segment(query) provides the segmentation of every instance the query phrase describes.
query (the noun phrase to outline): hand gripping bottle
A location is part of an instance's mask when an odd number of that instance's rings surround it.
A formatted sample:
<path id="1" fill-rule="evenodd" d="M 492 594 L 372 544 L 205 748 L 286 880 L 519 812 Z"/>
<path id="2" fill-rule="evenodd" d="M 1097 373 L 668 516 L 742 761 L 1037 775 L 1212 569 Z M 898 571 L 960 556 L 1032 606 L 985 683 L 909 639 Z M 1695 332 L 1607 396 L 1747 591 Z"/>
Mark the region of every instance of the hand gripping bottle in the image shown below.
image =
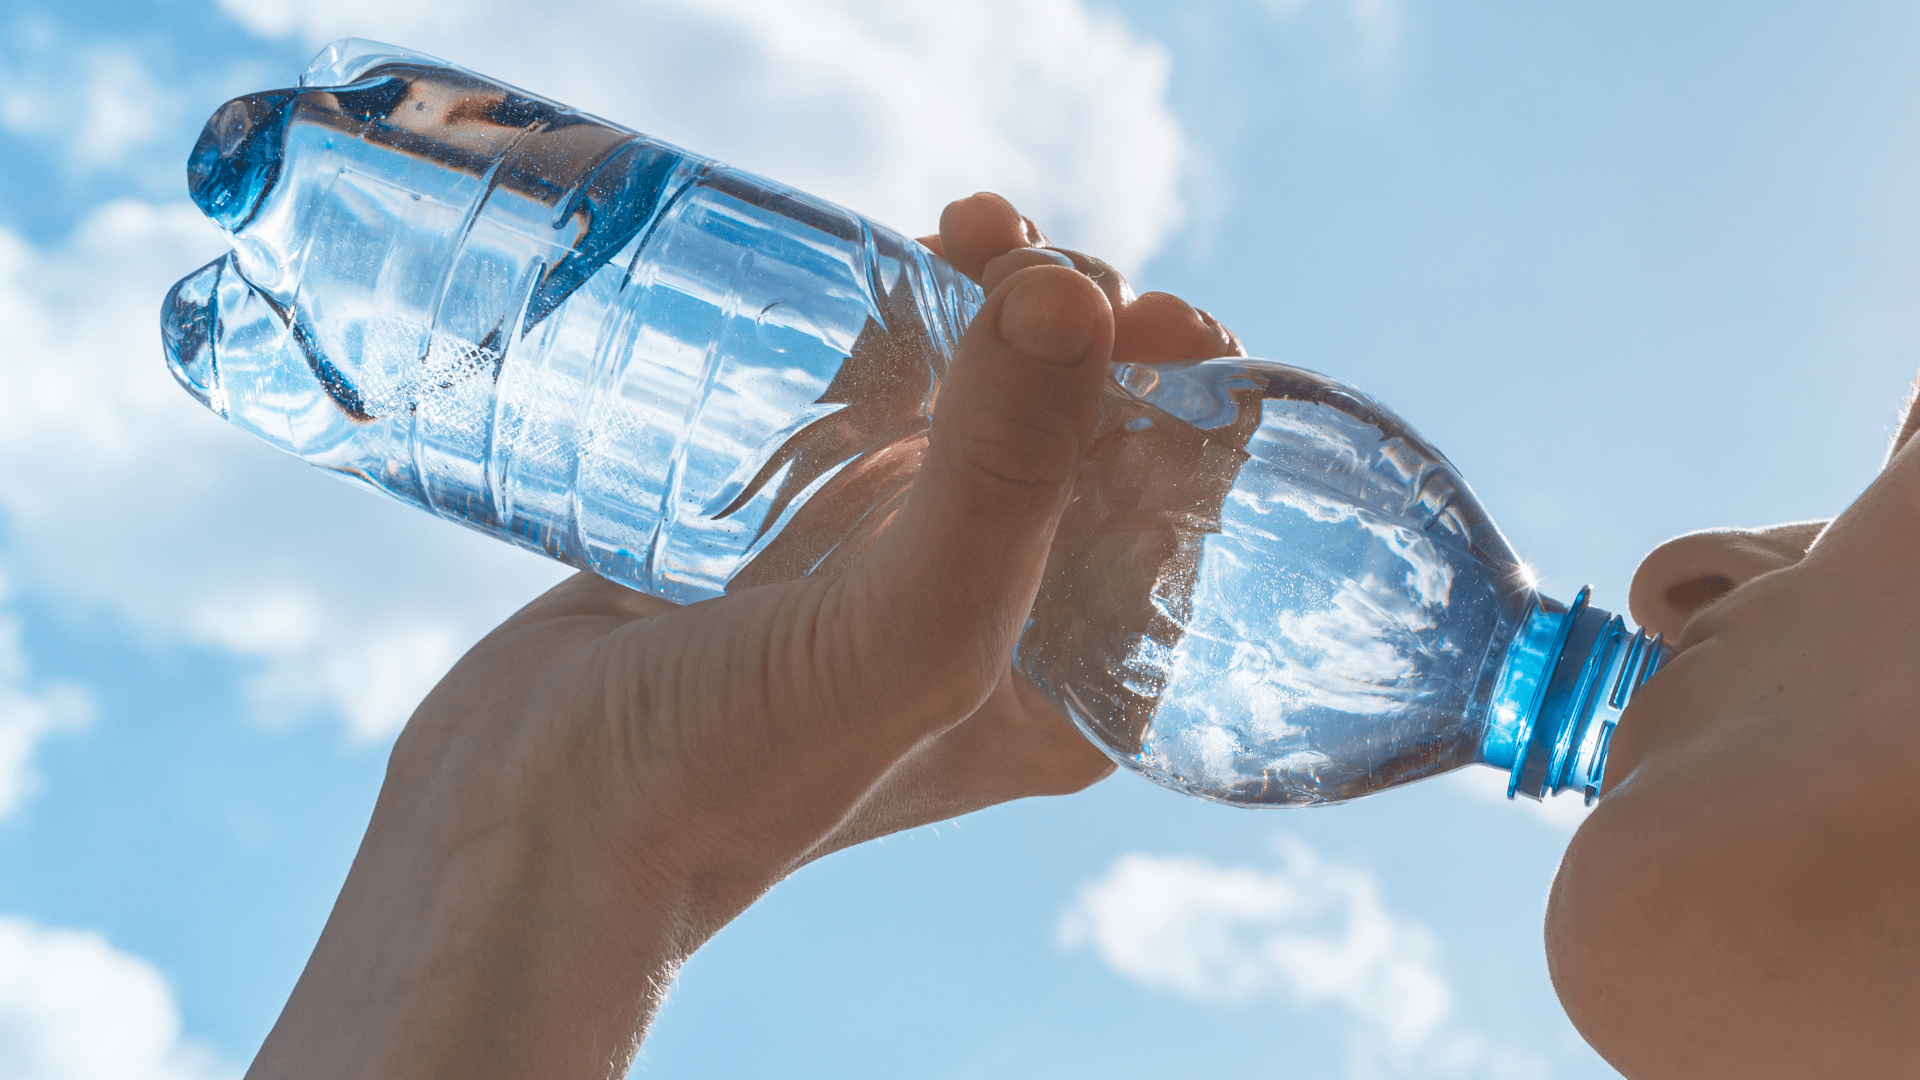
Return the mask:
<path id="1" fill-rule="evenodd" d="M 911 483 L 957 338 L 983 299 L 978 287 L 914 242 L 841 208 L 415 52 L 349 39 L 324 48 L 295 87 L 236 98 L 210 118 L 188 162 L 192 198 L 231 237 L 232 251 L 177 283 L 162 307 L 164 348 L 176 379 L 211 410 L 284 450 L 406 503 L 683 604 L 841 564 L 883 531 Z M 1237 358 L 1112 369 L 1105 417 L 1061 527 L 1015 666 L 1118 762 L 1178 791 L 1239 805 L 1332 803 L 1477 762 L 1509 770 L 1511 794 L 1598 793 L 1612 725 L 1666 651 L 1579 596 L 1570 607 L 1543 597 L 1448 461 L 1389 411 L 1347 385 L 1282 363 Z"/>

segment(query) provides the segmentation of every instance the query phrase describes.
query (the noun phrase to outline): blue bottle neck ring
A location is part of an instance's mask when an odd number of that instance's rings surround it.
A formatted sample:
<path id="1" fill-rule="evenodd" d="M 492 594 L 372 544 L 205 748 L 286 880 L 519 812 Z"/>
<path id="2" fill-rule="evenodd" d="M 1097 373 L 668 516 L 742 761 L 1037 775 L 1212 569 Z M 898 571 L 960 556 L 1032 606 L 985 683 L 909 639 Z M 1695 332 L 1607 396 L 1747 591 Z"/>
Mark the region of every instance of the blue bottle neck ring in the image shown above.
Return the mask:
<path id="1" fill-rule="evenodd" d="M 1629 631 L 1621 617 L 1589 604 L 1590 587 L 1581 589 L 1570 608 L 1561 610 L 1550 600 L 1537 604 L 1509 647 L 1502 674 L 1488 709 L 1489 726 L 1481 751 L 1482 763 L 1509 770 L 1509 799 L 1517 793 L 1538 800 L 1577 786 L 1590 805 L 1600 794 L 1608 748 L 1615 726 L 1634 694 L 1671 655 L 1660 637 L 1649 638 L 1644 631 Z"/>

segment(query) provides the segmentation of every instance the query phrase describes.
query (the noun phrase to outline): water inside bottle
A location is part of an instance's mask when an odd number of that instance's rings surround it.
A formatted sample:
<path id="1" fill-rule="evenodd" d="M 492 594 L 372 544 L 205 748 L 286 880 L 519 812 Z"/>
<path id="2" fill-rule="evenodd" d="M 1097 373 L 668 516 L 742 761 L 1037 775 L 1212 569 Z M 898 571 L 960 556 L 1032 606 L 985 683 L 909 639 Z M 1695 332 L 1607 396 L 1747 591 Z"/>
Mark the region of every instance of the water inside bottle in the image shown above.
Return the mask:
<path id="1" fill-rule="evenodd" d="M 232 234 L 233 252 L 175 287 L 165 316 L 170 358 L 183 384 L 235 423 L 313 462 L 441 515 L 680 601 L 716 596 L 751 566 L 760 577 L 805 572 L 860 527 L 837 522 L 783 536 L 782 524 L 836 486 L 903 487 L 911 475 L 890 451 L 924 434 L 926 400 L 979 292 L 915 244 L 841 209 L 472 74 L 399 54 L 322 68 L 353 83 L 253 94 L 227 104 L 208 124 L 188 170 L 195 201 Z"/>
<path id="2" fill-rule="evenodd" d="M 1116 755 L 1165 785 L 1210 799 L 1244 805 L 1303 805 L 1338 801 L 1478 761 L 1489 708 L 1514 632 L 1538 602 L 1517 559 L 1447 460 L 1391 413 L 1325 377 L 1268 361 L 1214 360 L 1117 373 L 1132 408 L 1120 407 L 1096 442 L 1061 526 L 1035 615 L 1020 645 L 1020 666 Z"/>

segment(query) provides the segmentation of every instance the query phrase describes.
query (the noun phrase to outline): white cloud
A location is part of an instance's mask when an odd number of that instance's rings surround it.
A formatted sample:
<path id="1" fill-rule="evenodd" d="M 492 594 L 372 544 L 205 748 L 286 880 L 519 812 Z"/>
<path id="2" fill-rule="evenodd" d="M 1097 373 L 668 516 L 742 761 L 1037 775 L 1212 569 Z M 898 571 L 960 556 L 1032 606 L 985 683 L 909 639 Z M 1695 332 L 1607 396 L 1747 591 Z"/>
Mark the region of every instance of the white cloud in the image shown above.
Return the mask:
<path id="1" fill-rule="evenodd" d="M 10 537 L 6 559 L 37 592 L 108 609 L 155 640 L 192 642 L 229 651 L 242 663 L 251 700 L 269 721 L 331 712 L 356 742 L 389 735 L 464 646 L 563 572 L 555 565 L 344 487 L 228 428 L 191 401 L 163 370 L 156 307 L 172 282 L 222 249 L 219 236 L 190 205 L 119 200 L 97 208 L 66 241 L 40 249 L 0 228 L 0 319 L 9 340 L 0 364 L 0 517 Z M 789 5 L 762 0 L 576 5 L 566 17 L 527 21 L 505 0 L 454 5 L 412 0 L 225 0 L 250 28 L 320 40 L 348 33 L 383 36 L 440 54 L 850 204 L 915 231 L 930 229 L 948 198 L 988 186 L 1012 195 L 1061 239 L 1138 264 L 1178 225 L 1181 134 L 1166 105 L 1167 52 L 1077 0 L 897 5 L 868 0 Z M 14 33 L 0 69 L 0 121 L 21 132 L 64 132 L 76 161 L 107 162 L 131 152 L 170 103 L 129 53 L 66 47 L 46 24 Z M 39 70 L 60 57 L 77 58 L 70 73 Z"/>
<path id="2" fill-rule="evenodd" d="M 129 200 L 106 204 L 83 221 L 69 241 L 43 252 L 0 228 L 0 325 L 7 327 L 8 345 L 0 360 L 0 513 L 10 535 L 7 558 L 22 586 L 75 603 L 103 606 L 155 640 L 192 642 L 230 650 L 245 664 L 253 699 L 266 719 L 286 721 L 323 711 L 339 717 L 355 742 L 391 734 L 463 647 L 564 572 L 562 568 L 356 491 L 231 429 L 184 394 L 165 370 L 158 338 L 158 303 L 174 280 L 222 249 L 218 235 L 189 204 L 155 205 Z"/>
<path id="3" fill-rule="evenodd" d="M 247 686 L 258 710 L 268 716 L 299 715 L 306 703 L 317 700 L 330 702 L 355 743 L 373 743 L 397 730 L 437 680 L 458 659 L 465 643 L 456 628 L 437 622 L 410 622 L 362 629 L 345 640 L 336 640 L 332 621 L 312 592 L 297 588 L 291 591 L 237 598 L 230 593 L 203 602 L 190 612 L 186 625 L 200 639 L 262 662 Z"/>
<path id="4" fill-rule="evenodd" d="M 1179 187 L 1185 140 L 1167 102 L 1169 52 L 1132 32 L 1118 17 L 1075 0 L 982 0 L 964 4 L 893 0 L 591 0 L 567 5 L 566 16 L 527 20 L 514 0 L 450 4 L 425 0 L 224 0 L 221 4 L 257 34 L 299 34 L 312 45 L 346 35 L 371 37 L 426 51 L 836 201 L 910 233 L 932 232 L 944 203 L 983 188 L 1005 193 L 1061 243 L 1098 253 L 1126 270 L 1137 270 L 1184 220 Z"/>
<path id="5" fill-rule="evenodd" d="M 0 126 L 15 134 L 60 142 L 69 164 L 87 171 L 122 165 L 131 154 L 170 130 L 180 107 L 179 97 L 154 78 L 135 51 L 113 43 L 71 44 L 44 24 L 28 23 L 0 42 Z"/>
<path id="6" fill-rule="evenodd" d="M 238 1074 L 222 1065 L 211 1051 L 182 1037 L 180 1016 L 171 991 L 161 974 L 144 960 L 115 949 L 99 934 L 39 926 L 20 918 L 0 917 L 0 1076 L 12 1080 L 223 1080 Z"/>
<path id="7" fill-rule="evenodd" d="M 59 683 L 32 686 L 28 664 L 21 645 L 21 627 L 18 619 L 0 608 L 0 820 L 8 817 L 40 784 L 32 766 L 33 754 L 41 740 L 57 731 L 84 725 L 92 713 L 89 699 L 79 688 Z M 0 579 L 0 602 L 6 599 L 6 583 Z"/>
<path id="8" fill-rule="evenodd" d="M 1364 66 L 1377 66 L 1390 60 L 1404 27 L 1405 15 L 1401 0 L 1336 0 L 1344 13 L 1354 39 L 1357 60 Z M 1310 7 L 1327 6 L 1312 0 L 1268 0 L 1270 9 L 1283 18 L 1293 17 Z"/>
<path id="9" fill-rule="evenodd" d="M 1454 995 L 1438 964 L 1438 942 L 1425 926 L 1387 910 L 1371 873 L 1325 860 L 1299 840 L 1282 839 L 1279 868 L 1221 867 L 1200 858 L 1129 854 L 1115 861 L 1105 876 L 1084 885 L 1059 922 L 1058 940 L 1065 948 L 1091 947 L 1112 970 L 1138 983 L 1203 1001 L 1235 1004 L 1278 997 L 1300 1008 L 1334 1006 L 1350 1020 L 1350 1076 L 1530 1076 L 1543 1074 L 1540 1063 L 1450 1023 Z"/>
<path id="10" fill-rule="evenodd" d="M 1506 794 L 1510 776 L 1505 771 L 1481 767 L 1468 767 L 1447 775 L 1443 781 L 1465 796 L 1478 802 L 1504 804 L 1512 811 L 1523 813 L 1550 829 L 1570 836 L 1585 819 L 1590 811 L 1583 797 L 1574 791 L 1542 800 L 1535 800 L 1520 796 L 1509 800 Z"/>

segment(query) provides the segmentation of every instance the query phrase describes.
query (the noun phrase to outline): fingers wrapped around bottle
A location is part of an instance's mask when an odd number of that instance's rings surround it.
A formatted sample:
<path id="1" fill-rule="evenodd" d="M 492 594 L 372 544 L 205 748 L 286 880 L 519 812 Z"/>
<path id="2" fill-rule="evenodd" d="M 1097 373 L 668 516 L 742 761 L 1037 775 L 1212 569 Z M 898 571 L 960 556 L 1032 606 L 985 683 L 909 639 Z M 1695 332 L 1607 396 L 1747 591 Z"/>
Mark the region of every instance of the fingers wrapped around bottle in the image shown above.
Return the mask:
<path id="1" fill-rule="evenodd" d="M 923 238 L 921 242 L 990 292 L 1020 270 L 1047 264 L 1074 268 L 1093 282 L 1106 297 L 1114 316 L 1113 363 L 1163 363 L 1246 354 L 1238 338 L 1209 314 L 1170 294 L 1156 291 L 1137 296 L 1121 273 L 1105 261 L 1071 249 L 1055 247 L 1037 227 L 1002 196 L 984 192 L 950 204 L 942 214 L 940 235 Z"/>

